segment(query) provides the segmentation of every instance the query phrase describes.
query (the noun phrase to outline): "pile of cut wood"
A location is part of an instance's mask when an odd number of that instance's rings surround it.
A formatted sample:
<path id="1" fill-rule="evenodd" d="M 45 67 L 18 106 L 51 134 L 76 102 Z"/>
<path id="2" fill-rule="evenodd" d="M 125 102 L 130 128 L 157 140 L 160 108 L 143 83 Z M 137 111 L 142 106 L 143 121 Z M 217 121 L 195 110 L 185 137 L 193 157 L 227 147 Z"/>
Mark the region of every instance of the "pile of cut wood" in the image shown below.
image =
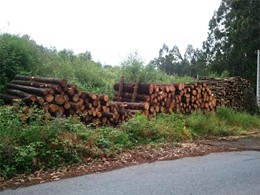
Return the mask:
<path id="1" fill-rule="evenodd" d="M 108 100 L 108 95 L 99 95 L 86 92 L 80 90 L 74 85 L 69 83 L 63 79 L 35 77 L 16 75 L 15 79 L 6 85 L 6 90 L 5 94 L 0 94 L 0 99 L 4 100 L 7 103 L 11 103 L 15 101 L 22 101 L 29 105 L 34 103 L 50 113 L 54 116 L 63 117 L 67 117 L 72 115 L 87 123 L 92 123 L 97 126 L 105 124 L 109 126 L 112 125 L 116 125 L 130 116 L 123 106 L 115 104 L 110 104 Z"/>
<path id="2" fill-rule="evenodd" d="M 251 106 L 256 106 L 256 102 L 254 93 L 249 81 L 240 77 L 217 78 L 212 78 L 204 77 L 199 81 L 207 83 L 216 99 L 217 100 L 216 105 L 219 106 L 223 105 L 226 106 L 230 107 L 237 111 L 249 110 Z"/>
<path id="3" fill-rule="evenodd" d="M 140 112 L 144 114 L 150 118 L 154 117 L 158 113 L 169 113 L 173 112 L 182 113 L 188 114 L 200 109 L 204 112 L 210 112 L 215 110 L 216 104 L 216 100 L 212 95 L 210 89 L 205 82 L 189 83 L 162 83 L 154 84 L 150 83 L 146 84 L 139 84 L 138 81 L 135 83 L 124 83 L 122 78 L 120 83 L 115 83 L 114 86 L 115 94 L 114 92 L 113 104 L 122 105 L 126 108 L 131 110 L 131 112 Z"/>
<path id="4" fill-rule="evenodd" d="M 123 76 L 120 82 L 113 85 L 115 91 L 113 101 L 108 101 L 108 95 L 103 94 L 99 95 L 86 92 L 80 90 L 73 84 L 69 83 L 63 79 L 24 76 L 18 75 L 6 86 L 6 94 L 0 94 L 0 98 L 7 103 L 11 103 L 15 101 L 22 101 L 29 106 L 33 103 L 41 107 L 52 115 L 60 117 L 67 117 L 72 115 L 78 118 L 87 124 L 91 123 L 97 126 L 103 125 L 114 126 L 126 120 L 135 113 L 143 113 L 149 118 L 153 117 L 158 113 L 169 113 L 174 112 L 188 114 L 201 109 L 204 113 L 214 111 L 217 107 L 223 105 L 231 107 L 236 110 L 246 110 L 250 104 L 255 104 L 253 92 L 249 82 L 241 77 L 219 78 L 204 78 L 198 82 L 190 83 L 151 83 L 143 84 L 138 82 L 134 83 L 124 83 Z"/>

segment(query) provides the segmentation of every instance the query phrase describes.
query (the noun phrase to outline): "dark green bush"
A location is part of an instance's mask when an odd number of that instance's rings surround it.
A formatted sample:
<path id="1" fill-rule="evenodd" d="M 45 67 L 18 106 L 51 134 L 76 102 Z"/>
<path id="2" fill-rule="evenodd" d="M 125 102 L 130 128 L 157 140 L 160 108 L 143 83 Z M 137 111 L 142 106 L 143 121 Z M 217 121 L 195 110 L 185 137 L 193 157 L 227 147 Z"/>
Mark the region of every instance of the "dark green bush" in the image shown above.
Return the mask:
<path id="1" fill-rule="evenodd" d="M 38 56 L 38 47 L 34 41 L 30 39 L 28 35 L 21 36 L 6 34 L 0 34 L 0 88 L 0 92 L 3 91 L 4 87 L 6 83 L 13 79 L 16 74 L 30 74 L 34 69 L 36 65 L 40 64 L 40 62 Z"/>

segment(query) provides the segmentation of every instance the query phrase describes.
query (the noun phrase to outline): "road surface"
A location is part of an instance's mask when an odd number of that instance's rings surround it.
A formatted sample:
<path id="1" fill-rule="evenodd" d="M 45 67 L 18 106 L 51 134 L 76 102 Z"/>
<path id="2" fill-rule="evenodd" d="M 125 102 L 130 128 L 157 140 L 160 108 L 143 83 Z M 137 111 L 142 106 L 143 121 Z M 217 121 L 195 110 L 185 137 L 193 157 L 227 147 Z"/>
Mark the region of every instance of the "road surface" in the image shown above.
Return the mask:
<path id="1" fill-rule="evenodd" d="M 243 195 L 247 194 L 254 195 L 260 195 L 260 152 L 256 151 L 245 151 L 243 152 L 237 152 L 217 153 L 199 157 L 193 157 L 170 161 L 161 161 L 153 163 L 134 166 L 108 172 L 92 174 L 74 178 L 27 187 L 19 188 L 15 190 L 7 190 L 0 192 L 0 195 L 89 195 L 151 195 L 194 194 L 204 195 L 225 194 Z"/>

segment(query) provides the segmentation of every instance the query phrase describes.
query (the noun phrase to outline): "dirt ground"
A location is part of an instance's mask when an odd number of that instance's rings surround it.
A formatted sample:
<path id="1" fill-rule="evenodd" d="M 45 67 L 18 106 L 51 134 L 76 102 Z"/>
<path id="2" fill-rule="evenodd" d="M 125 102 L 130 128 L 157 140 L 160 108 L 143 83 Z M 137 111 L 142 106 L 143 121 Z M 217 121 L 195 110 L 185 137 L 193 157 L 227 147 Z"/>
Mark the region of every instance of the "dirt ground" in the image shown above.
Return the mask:
<path id="1" fill-rule="evenodd" d="M 157 145 L 153 146 L 149 145 L 140 147 L 130 151 L 124 152 L 113 158 L 105 158 L 99 161 L 95 160 L 87 159 L 85 163 L 66 167 L 58 171 L 51 170 L 45 171 L 41 170 L 31 174 L 23 175 L 18 175 L 11 179 L 5 180 L 0 178 L 0 191 L 9 188 L 15 189 L 17 187 L 33 185 L 48 182 L 55 181 L 66 178 L 79 176 L 97 172 L 108 171 L 124 167 L 145 163 L 149 163 L 161 160 L 173 160 L 185 157 L 200 156 L 215 152 L 241 151 L 242 150 L 255 150 L 260 151 L 260 132 L 258 129 L 257 131 L 243 136 L 235 137 L 236 136 L 221 138 L 209 138 L 186 143 L 181 143 Z"/>
<path id="2" fill-rule="evenodd" d="M 215 139 L 216 140 L 209 140 L 204 142 L 204 144 L 206 144 L 214 146 L 225 146 L 230 148 L 234 148 L 246 150 L 253 150 L 260 151 L 260 130 L 253 132 L 243 136 L 233 136 Z"/>
<path id="3" fill-rule="evenodd" d="M 208 145 L 221 146 L 226 146 L 236 148 L 248 150 L 253 150 L 260 151 L 260 139 L 259 137 L 257 138 L 243 138 L 235 140 L 229 140 L 217 141 L 213 141 L 207 144 L 210 144 Z"/>

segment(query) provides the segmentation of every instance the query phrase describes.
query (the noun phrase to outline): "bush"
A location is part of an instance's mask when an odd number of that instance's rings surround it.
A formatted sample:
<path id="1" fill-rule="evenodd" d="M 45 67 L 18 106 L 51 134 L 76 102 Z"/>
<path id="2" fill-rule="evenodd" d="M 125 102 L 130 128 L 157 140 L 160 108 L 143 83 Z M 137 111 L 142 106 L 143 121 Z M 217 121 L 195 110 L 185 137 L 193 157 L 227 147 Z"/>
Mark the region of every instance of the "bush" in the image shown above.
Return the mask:
<path id="1" fill-rule="evenodd" d="M 134 52 L 136 53 L 130 53 L 127 57 L 121 64 L 121 75 L 124 76 L 126 82 L 135 82 L 139 77 L 139 81 L 143 83 L 154 82 L 152 83 L 161 82 L 190 82 L 194 81 L 194 79 L 190 77 L 181 77 L 174 75 L 169 75 L 165 72 L 158 69 L 155 64 L 151 63 L 145 65 L 144 60 L 139 56 L 138 52 Z"/>
<path id="2" fill-rule="evenodd" d="M 9 177 L 17 173 L 22 173 L 29 172 L 43 168 L 57 167 L 65 163 L 74 163 L 82 160 L 82 148 L 77 138 L 70 132 L 81 131 L 84 126 L 83 124 L 72 119 L 49 118 L 49 115 L 38 109 L 39 108 L 32 107 L 26 121 L 21 120 L 24 114 L 22 112 L 23 108 L 18 105 L 12 106 L 0 106 L 0 162 L 1 160 L 0 169 L 0 176 Z M 65 136 L 67 135 L 73 135 L 71 136 Z"/>
<path id="3" fill-rule="evenodd" d="M 234 110 L 222 106 L 216 111 L 216 115 L 219 119 L 224 120 L 227 124 L 227 125 L 240 127 L 244 129 L 257 128 L 259 128 L 260 127 L 260 123 L 259 116 L 255 115 L 251 115 L 247 113 L 243 112 L 235 112 Z"/>
<path id="4" fill-rule="evenodd" d="M 160 114 L 150 120 L 145 116 L 141 114 L 137 114 L 126 122 L 122 123 L 120 127 L 116 128 L 104 127 L 97 129 L 90 128 L 76 119 L 72 117 L 66 119 L 58 118 L 52 118 L 37 107 L 25 108 L 20 105 L 12 106 L 0 106 L 0 177 L 11 177 L 18 173 L 28 173 L 39 169 L 56 168 L 66 165 L 81 162 L 87 159 L 101 159 L 114 156 L 120 152 L 144 144 L 181 141 L 189 140 L 203 136 L 214 135 L 226 136 L 227 135 L 239 135 L 244 130 L 260 128 L 260 121 L 259 117 L 250 115 L 245 113 L 237 113 L 228 108 L 222 107 L 214 113 L 210 114 L 204 114 L 201 112 L 196 112 L 190 115 L 186 115 L 173 113 L 169 115 L 164 114 Z M 27 114 L 27 119 L 24 121 L 24 110 Z"/>
<path id="5" fill-rule="evenodd" d="M 194 137 L 209 135 L 218 135 L 223 134 L 223 130 L 225 129 L 223 125 L 224 125 L 222 121 L 217 118 L 214 114 L 203 114 L 203 113 L 199 111 L 194 113 L 187 118 L 187 125 L 191 130 L 193 134 Z"/>
<path id="6" fill-rule="evenodd" d="M 170 141 L 180 141 L 193 138 L 192 137 L 191 132 L 186 128 L 185 121 L 185 115 L 177 114 L 173 113 L 169 115 L 163 114 L 158 115 L 157 117 L 152 119 L 152 121 L 154 125 L 158 130 L 159 133 L 163 140 Z"/>
<path id="7" fill-rule="evenodd" d="M 30 39 L 28 35 L 21 36 L 6 34 L 0 34 L 0 79 L 1 77 L 0 84 L 0 92 L 4 90 L 4 85 L 5 87 L 6 83 L 13 79 L 16 74 L 28 74 L 33 71 L 36 65 L 40 63 L 38 53 L 38 47 L 35 42 Z"/>
<path id="8" fill-rule="evenodd" d="M 160 135 L 158 131 L 154 125 L 153 122 L 149 121 L 146 116 L 141 114 L 137 114 L 137 115 L 121 125 L 120 128 L 128 134 L 129 138 L 133 143 L 137 144 L 144 143 L 148 143 L 152 141 L 156 141 L 160 139 Z"/>
<path id="9" fill-rule="evenodd" d="M 61 56 L 56 50 L 52 50 L 54 51 L 49 51 L 47 58 L 43 60 L 43 65 L 37 67 L 37 70 L 32 73 L 35 75 L 47 77 L 54 77 L 66 79 L 70 82 L 77 85 L 78 88 L 91 93 L 102 94 L 108 94 L 111 98 L 113 95 L 113 84 L 119 80 L 119 69 L 116 67 L 103 67 L 98 63 L 93 62 L 95 61 L 89 60 L 83 60 L 75 55 L 70 51 L 63 51 Z"/>

